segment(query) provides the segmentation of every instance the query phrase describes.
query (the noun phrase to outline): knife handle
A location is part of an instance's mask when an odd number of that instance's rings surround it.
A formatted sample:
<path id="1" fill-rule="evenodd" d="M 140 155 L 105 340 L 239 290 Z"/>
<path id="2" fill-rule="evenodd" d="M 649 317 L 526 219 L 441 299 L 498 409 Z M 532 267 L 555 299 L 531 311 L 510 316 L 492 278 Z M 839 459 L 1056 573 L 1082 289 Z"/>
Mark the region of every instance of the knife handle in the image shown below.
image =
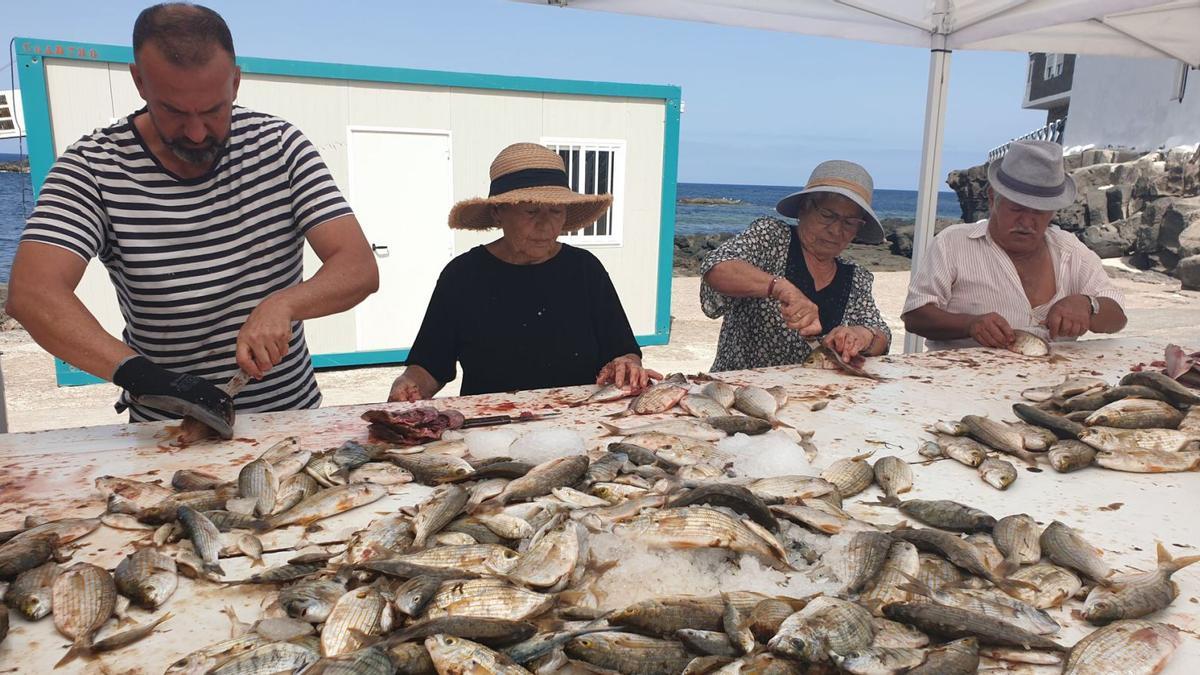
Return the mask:
<path id="1" fill-rule="evenodd" d="M 506 415 L 470 418 L 466 419 L 460 428 L 469 428 L 507 424 L 513 421 L 511 417 Z"/>

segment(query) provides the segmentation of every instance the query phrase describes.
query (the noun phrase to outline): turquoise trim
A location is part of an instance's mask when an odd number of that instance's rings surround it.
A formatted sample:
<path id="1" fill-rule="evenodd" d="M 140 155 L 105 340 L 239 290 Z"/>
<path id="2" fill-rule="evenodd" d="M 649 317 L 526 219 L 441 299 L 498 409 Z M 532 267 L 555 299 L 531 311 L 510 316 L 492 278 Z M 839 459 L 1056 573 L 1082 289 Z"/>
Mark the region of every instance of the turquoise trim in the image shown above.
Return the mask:
<path id="1" fill-rule="evenodd" d="M 244 72 L 270 75 L 365 81 L 545 93 L 659 99 L 679 99 L 680 87 L 668 85 L 652 85 L 512 76 L 317 62 L 250 57 L 240 57 L 236 60 Z M 17 55 L 47 56 L 72 60 L 117 63 L 133 63 L 132 47 L 99 44 L 68 42 L 30 38 L 16 38 Z"/>
<path id="2" fill-rule="evenodd" d="M 410 349 L 396 349 L 394 350 L 381 350 L 358 352 L 323 354 L 313 355 L 312 360 L 314 368 L 339 368 L 369 365 L 394 364 L 398 365 L 407 359 Z"/>
<path id="3" fill-rule="evenodd" d="M 663 157 L 662 194 L 660 217 L 660 235 L 655 334 L 662 337 L 662 344 L 668 344 L 671 330 L 671 302 L 673 275 L 673 263 L 680 125 L 681 101 L 679 89 L 675 88 L 675 95 L 666 101 L 665 109 Z"/>
<path id="4" fill-rule="evenodd" d="M 678 86 L 636 84 L 495 75 L 245 57 L 237 59 L 244 72 L 268 75 L 404 84 L 589 96 L 656 99 L 665 101 L 662 194 L 654 334 L 636 336 L 640 346 L 664 345 L 669 343 L 671 324 L 670 306 L 673 262 L 676 188 L 680 124 L 681 90 Z M 33 186 L 36 195 L 56 158 L 46 82 L 45 59 L 49 58 L 109 63 L 133 63 L 133 53 L 131 47 L 27 38 L 16 38 L 16 47 Z M 408 350 L 381 350 L 364 352 L 317 354 L 312 357 L 315 368 L 333 368 L 400 363 L 407 358 Z M 61 387 L 98 383 L 103 381 L 55 358 L 56 381 Z"/>

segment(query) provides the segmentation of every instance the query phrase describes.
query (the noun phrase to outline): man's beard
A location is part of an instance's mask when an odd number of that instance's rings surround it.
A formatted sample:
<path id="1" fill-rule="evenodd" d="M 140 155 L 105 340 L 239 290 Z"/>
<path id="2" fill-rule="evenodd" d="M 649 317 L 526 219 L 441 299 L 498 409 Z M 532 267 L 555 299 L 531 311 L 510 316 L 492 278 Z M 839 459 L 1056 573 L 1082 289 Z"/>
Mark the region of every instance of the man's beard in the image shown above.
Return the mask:
<path id="1" fill-rule="evenodd" d="M 185 138 L 168 138 L 156 121 L 153 114 L 150 114 L 150 120 L 159 136 L 168 149 L 178 158 L 190 164 L 205 165 L 212 163 L 222 154 L 225 144 L 228 139 L 220 140 L 211 135 L 207 135 L 201 144 L 193 144 Z"/>
<path id="2" fill-rule="evenodd" d="M 165 144 L 176 157 L 191 164 L 202 165 L 210 164 L 220 156 L 224 144 L 212 136 L 207 136 L 202 145 L 196 146 L 182 139 L 163 139 Z"/>

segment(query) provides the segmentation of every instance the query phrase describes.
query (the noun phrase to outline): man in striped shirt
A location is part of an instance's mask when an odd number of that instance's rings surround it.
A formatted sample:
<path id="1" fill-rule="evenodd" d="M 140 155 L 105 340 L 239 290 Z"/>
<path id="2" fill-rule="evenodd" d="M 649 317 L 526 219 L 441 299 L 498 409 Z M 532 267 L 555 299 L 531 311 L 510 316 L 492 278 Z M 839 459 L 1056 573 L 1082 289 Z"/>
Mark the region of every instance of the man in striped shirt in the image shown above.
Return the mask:
<path id="1" fill-rule="evenodd" d="M 1061 145 L 1045 141 L 1022 141 L 1013 143 L 1005 157 L 989 166 L 989 220 L 950 226 L 937 235 L 920 269 L 913 273 L 902 316 L 907 331 L 926 337 L 930 349 L 984 346 L 1002 348 L 1012 345 L 1016 328 L 1053 340 L 1074 339 L 1087 332 L 1114 333 L 1126 326 L 1122 294 L 1113 287 L 1098 256 L 1073 235 L 1049 226 L 1056 210 L 1074 203 L 1076 187 L 1064 170 Z"/>
<path id="2" fill-rule="evenodd" d="M 200 6 L 172 2 L 143 10 L 134 25 L 132 77 L 147 106 L 112 125 L 83 137 L 64 152 L 47 176 L 14 258 L 7 309 L 45 350 L 91 374 L 113 381 L 124 389 L 117 410 L 130 407 L 132 421 L 167 419 L 189 413 L 220 415 L 232 402 L 218 386 L 241 370 L 253 378 L 231 404 L 241 411 L 269 411 L 317 407 L 320 400 L 301 321 L 350 309 L 378 287 L 377 267 L 361 228 L 314 147 L 299 130 L 283 120 L 233 105 L 241 78 L 229 29 L 219 14 Z M 98 256 L 109 272 L 126 325 L 122 341 L 106 333 L 74 292 L 91 257 Z M 323 264 L 309 280 L 302 280 L 303 243 L 307 240 Z"/>

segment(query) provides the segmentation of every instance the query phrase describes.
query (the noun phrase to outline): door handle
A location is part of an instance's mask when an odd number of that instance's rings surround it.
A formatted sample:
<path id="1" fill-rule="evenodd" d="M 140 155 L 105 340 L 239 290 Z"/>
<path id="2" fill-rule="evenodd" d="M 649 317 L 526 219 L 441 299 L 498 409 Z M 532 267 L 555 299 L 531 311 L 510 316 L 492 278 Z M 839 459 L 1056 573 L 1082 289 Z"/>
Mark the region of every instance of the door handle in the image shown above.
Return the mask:
<path id="1" fill-rule="evenodd" d="M 389 247 L 386 245 L 371 244 L 371 250 L 374 252 L 379 252 L 380 254 L 385 256 L 389 254 Z"/>

